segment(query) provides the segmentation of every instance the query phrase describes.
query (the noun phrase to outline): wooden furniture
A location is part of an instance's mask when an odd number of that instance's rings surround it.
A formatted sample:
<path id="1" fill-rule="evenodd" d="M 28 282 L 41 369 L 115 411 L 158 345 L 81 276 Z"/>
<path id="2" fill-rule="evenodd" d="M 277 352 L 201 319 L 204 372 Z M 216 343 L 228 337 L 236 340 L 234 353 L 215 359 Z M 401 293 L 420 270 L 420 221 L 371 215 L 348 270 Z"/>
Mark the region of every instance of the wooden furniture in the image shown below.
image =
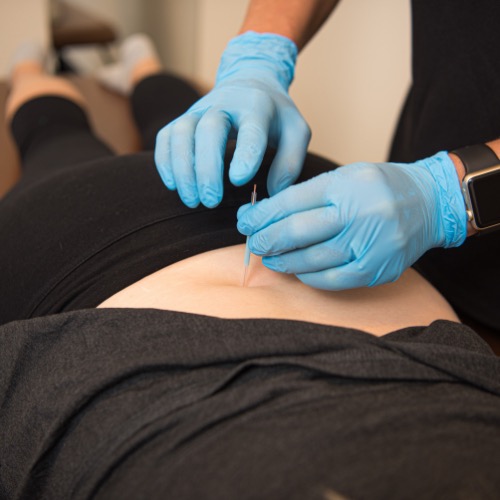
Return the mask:
<path id="1" fill-rule="evenodd" d="M 55 7 L 56 11 L 51 24 L 53 45 L 56 50 L 69 45 L 86 44 L 108 44 L 116 40 L 116 30 L 111 24 L 80 8 L 61 1 L 56 3 Z"/>

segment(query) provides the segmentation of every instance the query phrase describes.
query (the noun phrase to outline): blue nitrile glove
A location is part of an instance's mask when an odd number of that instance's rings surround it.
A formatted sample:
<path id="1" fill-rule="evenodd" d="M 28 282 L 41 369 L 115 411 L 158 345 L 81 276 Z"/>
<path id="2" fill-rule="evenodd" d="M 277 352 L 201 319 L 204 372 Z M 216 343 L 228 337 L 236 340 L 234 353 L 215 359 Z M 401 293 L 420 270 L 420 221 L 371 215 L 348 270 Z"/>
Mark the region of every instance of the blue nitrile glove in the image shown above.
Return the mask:
<path id="1" fill-rule="evenodd" d="M 214 89 L 198 101 L 183 115 L 162 129 L 156 137 L 155 161 L 162 180 L 172 190 L 177 189 L 182 200 L 188 207 L 196 207 L 200 202 L 209 207 L 214 207 L 220 203 L 223 195 L 223 183 L 224 153 L 228 137 L 237 137 L 236 149 L 230 166 L 229 177 L 233 184 L 242 185 L 248 182 L 259 169 L 267 144 L 278 149 L 268 177 L 268 188 L 270 193 L 275 193 L 290 185 L 300 173 L 310 138 L 309 128 L 288 95 L 288 88 L 293 78 L 297 49 L 292 41 L 279 35 L 248 32 L 233 39 L 223 53 Z"/>
<path id="2" fill-rule="evenodd" d="M 238 228 L 244 235 L 252 235 L 248 242 L 253 253 L 264 256 L 263 263 L 272 270 L 296 274 L 301 281 L 313 287 L 330 290 L 337 290 L 376 285 L 394 281 L 425 252 L 434 247 L 455 247 L 463 243 L 467 232 L 466 211 L 454 165 L 446 153 L 442 152 L 430 158 L 410 164 L 378 163 L 355 163 L 318 176 L 303 183 L 292 186 L 270 198 L 261 201 L 253 206 L 245 205 L 238 212 Z"/>

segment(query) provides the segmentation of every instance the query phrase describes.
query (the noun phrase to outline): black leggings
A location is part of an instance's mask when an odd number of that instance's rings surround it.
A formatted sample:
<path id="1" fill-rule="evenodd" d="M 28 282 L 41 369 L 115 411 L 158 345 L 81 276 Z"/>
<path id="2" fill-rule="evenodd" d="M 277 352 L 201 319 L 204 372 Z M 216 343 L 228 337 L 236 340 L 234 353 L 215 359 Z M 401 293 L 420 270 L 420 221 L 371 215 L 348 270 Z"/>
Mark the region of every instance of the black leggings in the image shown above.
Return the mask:
<path id="1" fill-rule="evenodd" d="M 65 170 L 71 165 L 116 155 L 110 148 L 94 135 L 85 112 L 76 103 L 60 97 L 41 97 L 28 102 L 18 110 L 12 121 L 11 128 L 21 156 L 23 171 L 23 176 L 17 187 L 22 190 L 26 184 L 56 172 Z M 144 150 L 154 150 L 156 134 L 162 127 L 182 114 L 200 97 L 196 91 L 183 80 L 168 74 L 161 74 L 147 78 L 139 83 L 134 89 L 130 99 L 133 115 L 141 137 Z"/>
<path id="2" fill-rule="evenodd" d="M 177 261 L 205 251 L 244 242 L 244 238 L 236 230 L 236 209 L 250 199 L 251 187 L 236 188 L 229 183 L 226 174 L 224 200 L 217 209 L 188 209 L 176 195 L 164 187 L 156 170 L 151 151 L 118 157 L 92 133 L 86 114 L 74 103 L 59 97 L 40 97 L 23 105 L 13 117 L 12 130 L 21 154 L 23 169 L 22 179 L 0 203 L 0 232 L 2 239 L 0 250 L 0 323 L 95 306 L 113 294 L 145 276 Z M 166 75 L 158 75 L 146 79 L 137 86 L 131 98 L 133 112 L 146 149 L 153 150 L 157 130 L 189 108 L 199 95 L 181 79 Z M 335 167 L 332 163 L 313 155 L 308 155 L 301 180 Z M 274 153 L 269 151 L 256 178 L 260 197 L 266 196 L 266 176 Z M 233 147 L 228 145 L 226 164 L 232 155 Z"/>

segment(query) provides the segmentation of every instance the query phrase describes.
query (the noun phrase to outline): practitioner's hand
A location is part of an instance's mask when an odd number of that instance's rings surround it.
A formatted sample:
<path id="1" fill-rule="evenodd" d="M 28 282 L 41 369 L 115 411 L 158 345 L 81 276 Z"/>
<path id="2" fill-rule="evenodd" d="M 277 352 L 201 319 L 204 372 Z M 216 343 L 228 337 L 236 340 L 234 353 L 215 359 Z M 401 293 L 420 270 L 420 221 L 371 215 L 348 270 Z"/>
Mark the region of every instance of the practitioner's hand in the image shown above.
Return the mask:
<path id="1" fill-rule="evenodd" d="M 214 207 L 220 203 L 223 193 L 224 153 L 228 137 L 237 137 L 236 149 L 230 166 L 229 177 L 233 184 L 242 185 L 250 181 L 259 169 L 267 144 L 278 149 L 268 176 L 268 189 L 270 193 L 275 193 L 290 185 L 299 176 L 310 138 L 309 128 L 288 95 L 288 88 L 293 78 L 297 48 L 291 40 L 278 35 L 248 32 L 232 40 L 223 54 L 214 89 L 196 103 L 183 115 L 162 129 L 157 136 L 155 155 L 156 165 L 163 181 L 169 189 L 177 190 L 183 202 L 191 208 L 201 203 L 208 207 Z"/>
<path id="2" fill-rule="evenodd" d="M 466 211 L 454 165 L 446 153 L 439 153 L 433 157 L 411 164 L 380 164 L 358 163 L 343 167 L 287 189 L 268 199 L 263 200 L 252 207 L 248 205 L 241 207 L 238 214 L 238 228 L 244 235 L 252 235 L 249 242 L 252 253 L 264 256 L 263 263 L 272 270 L 296 274 L 301 281 L 313 287 L 331 290 L 337 290 L 376 285 L 394 281 L 427 250 L 436 247 L 458 247 L 466 237 Z"/>

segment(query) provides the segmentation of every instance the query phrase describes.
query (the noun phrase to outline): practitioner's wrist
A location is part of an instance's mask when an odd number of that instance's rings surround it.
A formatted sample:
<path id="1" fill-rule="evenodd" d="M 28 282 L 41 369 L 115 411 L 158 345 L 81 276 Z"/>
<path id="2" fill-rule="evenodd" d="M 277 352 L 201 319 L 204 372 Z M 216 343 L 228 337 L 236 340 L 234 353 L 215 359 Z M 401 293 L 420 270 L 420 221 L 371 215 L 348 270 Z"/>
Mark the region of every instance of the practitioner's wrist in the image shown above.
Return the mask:
<path id="1" fill-rule="evenodd" d="M 453 153 L 448 153 L 454 165 L 456 170 L 457 176 L 461 185 L 466 173 L 465 167 L 461 159 L 457 155 Z M 490 141 L 485 144 L 492 149 L 495 154 L 500 158 L 500 139 L 495 139 L 497 140 Z M 469 221 L 467 224 L 467 236 L 470 236 L 478 232 Z"/>
<path id="2" fill-rule="evenodd" d="M 423 191 L 428 195 L 427 206 L 434 206 L 433 215 L 434 220 L 433 224 L 435 229 L 434 234 L 440 237 L 434 242 L 436 246 L 450 248 L 460 246 L 464 241 L 467 235 L 467 212 L 455 166 L 451 158 L 447 152 L 442 151 L 430 157 L 417 161 L 413 166 L 422 168 L 420 179 L 422 181 Z"/>
<path id="3" fill-rule="evenodd" d="M 489 207 L 488 217 L 491 219 L 491 208 L 495 198 L 490 195 L 485 197 L 483 193 L 478 197 L 476 189 L 478 184 L 484 186 L 486 178 L 482 174 L 489 176 L 487 182 L 491 186 L 498 176 L 498 170 L 496 170 L 496 177 L 491 177 L 492 173 L 489 167 L 493 167 L 497 168 L 499 162 L 500 152 L 500 138 L 483 144 L 472 145 L 453 150 L 449 155 L 455 165 L 456 171 L 462 187 L 464 197 L 466 200 L 468 219 L 468 236 L 478 233 L 480 229 L 487 229 L 494 227 L 485 223 L 485 207 Z M 462 183 L 466 178 L 466 184 Z"/>
<path id="4" fill-rule="evenodd" d="M 267 81 L 270 77 L 277 82 L 287 91 L 293 79 L 298 50 L 294 42 L 286 37 L 270 33 L 258 33 L 249 31 L 241 35 L 238 35 L 229 42 L 222 56 L 215 83 L 220 83 L 224 80 L 229 79 L 243 78 L 256 80 L 261 78 Z"/>
<path id="5" fill-rule="evenodd" d="M 456 155 L 452 153 L 448 153 L 449 156 L 454 165 L 458 181 L 460 185 L 461 185 L 466 172 L 463 163 L 460 158 Z M 471 236 L 477 233 L 477 231 L 472 225 L 469 220 L 467 223 L 467 237 Z M 464 209 L 465 211 L 465 204 Z"/>

